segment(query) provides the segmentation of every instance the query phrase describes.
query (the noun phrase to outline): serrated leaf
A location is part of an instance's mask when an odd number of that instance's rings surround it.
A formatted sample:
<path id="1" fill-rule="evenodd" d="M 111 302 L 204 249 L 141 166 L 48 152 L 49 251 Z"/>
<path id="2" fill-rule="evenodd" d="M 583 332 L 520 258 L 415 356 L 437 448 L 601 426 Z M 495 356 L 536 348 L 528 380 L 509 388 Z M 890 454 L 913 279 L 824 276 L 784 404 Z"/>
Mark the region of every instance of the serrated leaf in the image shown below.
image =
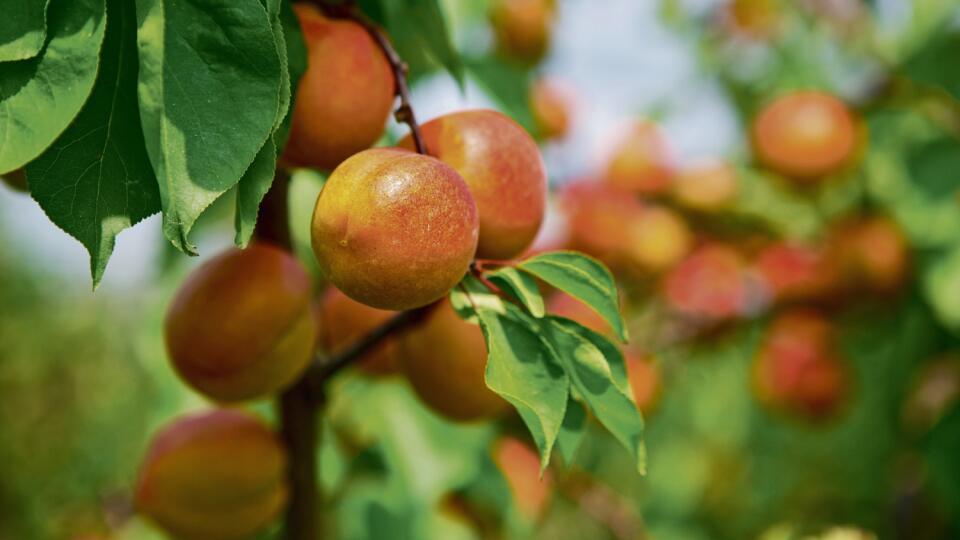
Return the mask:
<path id="1" fill-rule="evenodd" d="M 179 249 L 192 253 L 194 249 L 187 237 L 197 218 L 216 199 L 237 184 L 272 133 L 278 113 L 281 82 L 281 64 L 270 19 L 263 5 L 257 0 L 137 0 L 139 57 L 140 63 L 138 94 L 148 153 L 159 181 L 166 237 Z"/>
<path id="2" fill-rule="evenodd" d="M 116 236 L 123 230 L 160 210 L 158 185 L 145 150 L 136 97 L 137 73 L 136 40 L 136 19 L 133 6 L 125 0 L 108 0 L 108 21 L 98 77 L 91 95 L 75 120 L 47 151 L 27 166 L 27 175 L 31 193 L 52 221 L 83 244 L 90 254 L 90 266 L 94 286 L 99 283 L 113 249 Z"/>
<path id="3" fill-rule="evenodd" d="M 487 386 L 500 395 L 514 406 L 527 426 L 540 452 L 542 469 L 547 465 L 562 424 L 567 403 L 569 380 L 561 367 L 551 355 L 528 321 L 522 319 L 527 316 L 517 309 L 508 307 L 507 314 L 481 309 L 477 312 L 488 348 L 488 358 L 485 378 Z"/>
<path id="4" fill-rule="evenodd" d="M 0 62 L 24 60 L 35 57 L 41 51 L 45 41 L 47 29 L 46 12 L 49 0 L 0 0 L 0 11 L 3 15 L 0 19 Z"/>
<path id="5" fill-rule="evenodd" d="M 237 186 L 235 222 L 235 244 L 243 248 L 247 246 L 253 235 L 259 211 L 260 204 L 271 186 L 275 176 L 277 153 L 273 138 L 268 138 L 265 144 L 239 182 Z"/>
<path id="6" fill-rule="evenodd" d="M 556 446 L 565 464 L 569 465 L 573 463 L 576 452 L 579 447 L 584 435 L 587 422 L 587 417 L 585 407 L 571 395 L 568 399 L 566 411 L 557 440 Z"/>
<path id="7" fill-rule="evenodd" d="M 519 263 L 518 268 L 529 273 L 586 304 L 604 318 L 614 330 L 617 336 L 624 342 L 628 339 L 626 328 L 620 312 L 618 292 L 612 275 L 604 265 L 594 259 L 579 253 L 568 251 L 560 251 L 542 254 Z"/>
<path id="8" fill-rule="evenodd" d="M 569 377 L 571 385 L 577 390 L 595 417 L 624 446 L 631 452 L 641 473 L 645 471 L 645 450 L 643 442 L 644 427 L 642 418 L 629 390 L 622 354 L 618 348 L 603 337 L 571 320 L 555 317 L 546 317 L 542 324 L 545 339 L 551 344 L 551 350 L 563 367 Z"/>
<path id="9" fill-rule="evenodd" d="M 456 81 L 461 90 L 464 91 L 464 66 L 460 56 L 453 45 L 443 12 L 437 0 L 403 0 L 406 7 L 402 12 L 402 16 L 413 21 L 418 30 L 417 34 L 422 41 L 425 49 L 432 58 L 446 69 Z"/>
<path id="10" fill-rule="evenodd" d="M 540 318 L 544 316 L 545 312 L 544 302 L 536 281 L 530 274 L 522 272 L 512 267 L 504 267 L 490 273 L 487 277 L 494 283 L 506 289 L 526 307 L 534 317 Z"/>
<path id="11" fill-rule="evenodd" d="M 92 90 L 96 78 L 106 21 L 104 0 L 53 0 L 48 10 L 48 33 L 50 38 L 43 54 L 27 60 L 0 63 L 0 174 L 20 168 L 37 157 L 56 140 L 78 113 Z"/>

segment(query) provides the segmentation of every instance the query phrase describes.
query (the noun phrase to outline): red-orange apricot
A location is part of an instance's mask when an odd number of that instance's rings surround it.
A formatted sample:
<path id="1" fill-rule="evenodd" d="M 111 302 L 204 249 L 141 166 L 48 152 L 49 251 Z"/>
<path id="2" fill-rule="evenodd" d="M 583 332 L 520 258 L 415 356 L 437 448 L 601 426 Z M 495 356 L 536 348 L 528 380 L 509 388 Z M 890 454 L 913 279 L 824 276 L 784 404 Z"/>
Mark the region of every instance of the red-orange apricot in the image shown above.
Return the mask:
<path id="1" fill-rule="evenodd" d="M 644 195 L 655 195 L 664 193 L 669 187 L 674 173 L 672 159 L 666 141 L 654 123 L 642 121 L 633 125 L 625 137 L 616 148 L 606 170 L 605 179 L 614 186 L 627 191 Z"/>
<path id="2" fill-rule="evenodd" d="M 535 63 L 542 59 L 549 47 L 551 36 L 551 25 L 555 10 L 554 0 L 494 0 L 491 7 L 490 16 L 494 31 L 498 50 L 506 56 L 528 63 Z"/>
<path id="3" fill-rule="evenodd" d="M 568 132 L 571 120 L 571 99 L 568 91 L 558 83 L 549 79 L 539 79 L 531 86 L 529 99 L 531 111 L 540 137 L 547 140 L 564 138 Z"/>
<path id="4" fill-rule="evenodd" d="M 653 359 L 645 358 L 628 351 L 625 356 L 628 379 L 634 399 L 641 412 L 648 414 L 654 409 L 660 396 L 661 388 L 661 377 L 658 363 Z"/>
<path id="5" fill-rule="evenodd" d="M 721 244 L 709 244 L 694 251 L 666 276 L 664 283 L 664 296 L 668 305 L 678 312 L 689 316 L 713 319 L 721 319 L 733 317 L 744 312 L 746 306 L 747 294 L 745 279 L 746 266 L 742 257 L 734 248 Z"/>
<path id="6" fill-rule="evenodd" d="M 487 387 L 485 381 L 487 350 L 480 326 L 462 320 L 454 311 L 448 300 L 444 300 L 441 304 L 431 309 L 424 322 L 400 336 L 398 351 L 401 367 L 412 386 L 423 402 L 436 412 L 448 418 L 460 421 L 477 420 L 495 417 L 507 410 L 507 402 Z"/>
<path id="7" fill-rule="evenodd" d="M 757 255 L 754 266 L 760 281 L 774 301 L 813 300 L 826 298 L 837 291 L 840 277 L 836 258 L 829 255 L 824 248 L 797 242 L 783 241 L 764 247 Z"/>
<path id="8" fill-rule="evenodd" d="M 571 296 L 562 292 L 557 292 L 549 298 L 547 305 L 547 311 L 552 314 L 567 318 L 575 321 L 583 326 L 612 339 L 616 339 L 614 332 L 607 321 L 597 312 L 582 302 Z"/>
<path id="9" fill-rule="evenodd" d="M 235 410 L 219 409 L 180 418 L 160 431 L 153 440 L 140 470 L 135 496 L 136 508 L 173 536 L 186 540 L 243 540 L 262 530 L 279 516 L 287 502 L 286 459 L 282 446 L 273 432 L 259 420 Z"/>
<path id="10" fill-rule="evenodd" d="M 344 161 L 329 177 L 318 198 L 312 220 L 312 244 L 320 269 L 331 283 L 351 298 L 373 307 L 389 310 L 405 310 L 426 305 L 442 297 L 464 276 L 476 251 L 479 227 L 477 208 L 465 181 L 454 169 L 437 159 L 399 149 L 377 148 L 361 152 Z"/>
<path id="11" fill-rule="evenodd" d="M 856 120 L 848 107 L 836 97 L 827 93 L 816 91 L 804 91 L 787 94 L 776 99 L 764 107 L 755 119 L 752 128 L 752 139 L 756 154 L 761 163 L 772 170 L 791 178 L 802 181 L 814 181 L 844 168 L 856 157 L 860 135 Z"/>
<path id="12" fill-rule="evenodd" d="M 335 353 L 350 345 L 395 315 L 394 311 L 381 310 L 353 300 L 334 287 L 327 289 L 318 304 L 319 342 L 326 352 Z M 357 364 L 363 372 L 379 375 L 387 375 L 398 372 L 396 358 L 396 340 L 389 336 L 362 358 Z"/>
<path id="13" fill-rule="evenodd" d="M 264 397 L 287 386 L 304 370 L 313 355 L 316 333 L 310 302 L 311 281 L 305 269 L 292 255 L 277 247 L 256 243 L 244 250 L 232 249 L 201 265 L 183 283 L 168 310 L 165 322 L 166 345 L 174 368 L 189 385 L 214 400 L 228 402 Z"/>
<path id="14" fill-rule="evenodd" d="M 687 208 L 703 212 L 715 212 L 723 209 L 732 204 L 737 195 L 738 187 L 736 170 L 729 164 L 723 161 L 715 160 L 701 162 L 683 170 L 676 178 L 672 186 L 672 194 L 677 203 Z"/>
<path id="15" fill-rule="evenodd" d="M 428 153 L 453 167 L 465 180 L 476 203 L 479 214 L 480 230 L 477 258 L 508 259 L 519 255 L 531 244 L 539 229 L 545 213 L 547 188 L 545 167 L 537 145 L 521 126 L 504 114 L 491 110 L 468 110 L 440 116 L 422 125 L 421 130 Z M 400 142 L 400 146 L 413 150 L 413 140 L 408 136 Z"/>
<path id="16" fill-rule="evenodd" d="M 892 292 L 898 289 L 905 281 L 910 269 L 910 254 L 908 242 L 903 232 L 895 222 L 883 216 L 867 216 L 840 223 L 831 235 L 831 254 L 838 259 L 847 286 L 857 290 L 866 289 L 878 292 Z"/>
<path id="17" fill-rule="evenodd" d="M 354 21 L 327 18 L 313 5 L 298 3 L 293 6 L 299 20 L 308 52 L 308 68 L 301 78 L 295 95 L 290 135 L 282 158 L 291 164 L 330 170 L 351 155 L 374 144 L 382 135 L 394 101 L 395 84 L 391 68 L 381 50 L 363 27 Z"/>
<path id="18" fill-rule="evenodd" d="M 536 521 L 543 513 L 549 504 L 553 486 L 553 480 L 549 471 L 545 471 L 542 478 L 540 472 L 540 458 L 535 450 L 520 440 L 509 436 L 503 436 L 494 442 L 492 450 L 493 460 L 502 473 L 510 489 L 515 506 L 527 520 Z"/>

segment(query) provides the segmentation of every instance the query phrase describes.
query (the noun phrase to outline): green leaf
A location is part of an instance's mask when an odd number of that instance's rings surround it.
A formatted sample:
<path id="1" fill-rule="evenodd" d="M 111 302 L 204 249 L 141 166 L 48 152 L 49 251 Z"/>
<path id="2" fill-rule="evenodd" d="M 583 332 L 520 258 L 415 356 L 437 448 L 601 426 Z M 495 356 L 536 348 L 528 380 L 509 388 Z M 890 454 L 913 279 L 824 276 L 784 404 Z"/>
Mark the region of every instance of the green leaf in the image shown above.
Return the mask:
<path id="1" fill-rule="evenodd" d="M 537 127 L 530 106 L 529 96 L 531 80 L 529 71 L 519 66 L 503 62 L 493 55 L 489 55 L 485 57 L 465 60 L 466 67 L 476 80 L 498 103 L 508 115 L 519 123 L 529 132 L 534 132 Z"/>
<path id="2" fill-rule="evenodd" d="M 565 464 L 570 465 L 573 463 L 577 449 L 582 441 L 584 435 L 587 422 L 586 410 L 582 404 L 571 396 L 568 399 L 566 411 L 556 443 L 557 448 Z"/>
<path id="3" fill-rule="evenodd" d="M 462 92 L 464 88 L 464 68 L 462 60 L 452 43 L 443 12 L 437 0 L 404 0 L 405 8 L 398 14 L 412 21 L 418 30 L 417 34 L 422 41 L 424 48 L 433 59 L 447 70 L 456 81 Z"/>
<path id="4" fill-rule="evenodd" d="M 273 132 L 281 102 L 282 68 L 271 20 L 259 0 L 137 0 L 139 57 L 140 63 L 138 94 L 148 153 L 159 181 L 166 237 L 179 249 L 194 253 L 187 237 L 197 218 L 216 199 L 237 184 Z"/>
<path id="5" fill-rule="evenodd" d="M 160 210 L 158 186 L 147 155 L 140 126 L 137 99 L 136 17 L 133 6 L 125 0 L 108 0 L 108 23 L 98 78 L 91 95 L 75 120 L 47 151 L 26 167 L 31 193 L 52 221 L 83 244 L 90 254 L 90 266 L 94 285 L 99 284 L 113 249 L 116 236 L 123 230 Z"/>
<path id="6" fill-rule="evenodd" d="M 557 439 L 566 409 L 569 384 L 567 375 L 551 356 L 538 335 L 524 319 L 526 315 L 517 309 L 508 307 L 507 312 L 503 313 L 482 309 L 477 311 L 489 352 L 485 377 L 487 386 L 499 394 L 514 406 L 529 429 L 540 452 L 541 468 L 545 468 L 549 461 L 553 446 Z"/>
<path id="7" fill-rule="evenodd" d="M 265 144 L 239 182 L 237 186 L 235 224 L 235 244 L 243 248 L 248 245 L 255 229 L 260 204 L 271 186 L 275 176 L 277 153 L 273 138 L 268 138 Z"/>
<path id="8" fill-rule="evenodd" d="M 491 291 L 474 276 L 466 275 L 450 293 L 451 304 L 453 308 L 461 318 L 469 322 L 478 323 L 476 311 L 480 309 L 492 310 L 498 313 L 506 313 L 506 307 L 502 299 Z"/>
<path id="9" fill-rule="evenodd" d="M 274 141 L 278 151 L 284 147 L 289 135 L 291 120 L 293 99 L 300 80 L 307 68 L 307 51 L 299 23 L 289 1 L 285 0 L 280 0 L 279 22 L 284 41 L 285 59 L 286 64 L 285 69 L 289 81 L 290 95 L 290 103 L 286 108 L 286 112 L 274 134 Z"/>
<path id="10" fill-rule="evenodd" d="M 554 354 L 563 366 L 573 386 L 582 397 L 594 415 L 634 457 L 638 470 L 642 473 L 645 469 L 645 450 L 643 442 L 644 425 L 642 418 L 629 390 L 623 356 L 619 349 L 602 336 L 570 320 L 557 317 L 547 317 L 541 326 Z"/>
<path id="11" fill-rule="evenodd" d="M 80 110 L 93 88 L 99 63 L 99 54 L 105 31 L 105 0 L 53 0 L 48 10 L 48 24 L 49 42 L 41 55 L 28 60 L 0 63 L 0 174 L 22 167 L 40 155 L 67 127 Z"/>
<path id="12" fill-rule="evenodd" d="M 47 29 L 46 12 L 49 0 L 0 0 L 0 11 L 3 15 L 0 19 L 0 62 L 23 60 L 32 58 L 39 54 L 45 42 Z"/>
<path id="13" fill-rule="evenodd" d="M 956 59 L 960 57 L 960 31 L 955 30 L 955 25 L 951 28 L 946 28 L 927 41 L 924 46 L 905 62 L 903 72 L 906 77 L 922 83 L 937 86 L 948 92 L 956 99 L 960 99 L 960 73 L 956 68 Z"/>
<path id="14" fill-rule="evenodd" d="M 942 324 L 956 333 L 960 333 L 960 246 L 956 246 L 951 250 L 935 258 L 927 267 L 924 272 L 923 281 L 925 296 Z"/>
<path id="15" fill-rule="evenodd" d="M 626 341 L 628 336 L 620 311 L 618 294 L 613 277 L 606 267 L 594 259 L 579 253 L 567 251 L 560 251 L 542 254 L 519 263 L 518 267 L 585 303 L 603 317 L 610 325 L 622 341 Z"/>
<path id="16" fill-rule="evenodd" d="M 533 316 L 539 318 L 544 316 L 545 312 L 544 302 L 536 281 L 530 274 L 522 272 L 512 267 L 503 267 L 487 275 L 491 281 L 510 291 L 530 312 Z"/>

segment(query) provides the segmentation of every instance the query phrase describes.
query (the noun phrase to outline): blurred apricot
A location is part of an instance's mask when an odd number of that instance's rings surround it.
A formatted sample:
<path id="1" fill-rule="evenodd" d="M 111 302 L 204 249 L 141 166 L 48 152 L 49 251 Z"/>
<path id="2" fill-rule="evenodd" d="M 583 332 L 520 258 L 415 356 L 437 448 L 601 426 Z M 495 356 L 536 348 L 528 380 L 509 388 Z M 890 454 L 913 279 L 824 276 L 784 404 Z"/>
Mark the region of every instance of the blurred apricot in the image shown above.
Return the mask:
<path id="1" fill-rule="evenodd" d="M 377 309 L 353 300 L 334 287 L 330 287 L 324 293 L 318 304 L 319 342 L 327 353 L 334 354 L 349 346 L 394 316 L 397 312 Z M 388 375 L 399 371 L 396 359 L 396 340 L 389 336 L 357 362 L 358 367 L 367 374 Z"/>
<path id="2" fill-rule="evenodd" d="M 359 24 L 350 20 L 327 18 L 317 7 L 304 3 L 296 3 L 292 6 L 299 20 L 308 54 L 308 68 L 301 78 L 294 96 L 291 130 L 282 158 L 291 164 L 330 170 L 350 156 L 372 145 L 382 136 L 394 102 L 394 77 L 390 66 L 381 50 L 366 30 Z"/>
<path id="3" fill-rule="evenodd" d="M 857 218 L 839 224 L 832 234 L 832 250 L 839 263 L 847 285 L 855 290 L 867 289 L 879 292 L 893 292 L 905 283 L 910 269 L 910 250 L 907 239 L 898 225 L 887 217 L 874 215 Z"/>
<path id="4" fill-rule="evenodd" d="M 179 418 L 159 432 L 153 440 L 141 468 L 135 494 L 135 506 L 173 536 L 186 540 L 240 540 L 252 536 L 278 518 L 286 503 L 288 495 L 286 483 L 286 455 L 277 437 L 259 420 L 235 410 L 219 409 Z"/>
<path id="5" fill-rule="evenodd" d="M 800 181 L 814 181 L 844 168 L 856 157 L 860 135 L 856 120 L 847 105 L 831 94 L 817 91 L 800 91 L 784 95 L 767 104 L 755 118 L 752 128 L 752 140 L 758 159 L 771 170 Z"/>
<path id="6" fill-rule="evenodd" d="M 770 245 L 762 249 L 757 256 L 754 266 L 761 281 L 775 301 L 814 300 L 827 297 L 836 292 L 839 285 L 839 271 L 836 259 L 830 256 L 823 248 L 797 242 L 781 241 Z"/>
<path id="7" fill-rule="evenodd" d="M 454 311 L 448 300 L 444 300 L 440 305 L 432 309 L 421 324 L 401 335 L 399 342 L 398 355 L 402 369 L 416 392 L 423 402 L 436 412 L 452 420 L 465 421 L 487 419 L 499 415 L 508 409 L 508 403 L 487 387 L 485 381 L 487 354 L 486 344 L 480 326 L 462 320 Z"/>
<path id="8" fill-rule="evenodd" d="M 547 302 L 547 312 L 573 320 L 585 327 L 612 339 L 616 339 L 612 329 L 605 319 L 594 310 L 575 298 L 565 293 L 558 291 L 551 296 Z"/>
<path id="9" fill-rule="evenodd" d="M 536 451 L 525 443 L 513 437 L 503 436 L 494 442 L 492 453 L 494 461 L 503 474 L 509 486 L 515 505 L 522 515 L 529 520 L 536 521 L 544 512 L 550 501 L 552 490 L 553 481 L 549 471 L 545 472 L 542 478 L 540 472 L 540 458 Z"/>
<path id="10" fill-rule="evenodd" d="M 312 244 L 321 271 L 332 284 L 353 299 L 373 307 L 390 310 L 405 310 L 426 305 L 445 295 L 464 276 L 476 251 L 479 227 L 476 205 L 464 180 L 454 169 L 435 158 L 398 149 L 378 148 L 361 152 L 344 161 L 330 176 L 318 197 L 312 220 Z"/>
<path id="11" fill-rule="evenodd" d="M 529 100 L 531 109 L 537 128 L 539 136 L 546 140 L 561 139 L 566 136 L 569 131 L 572 111 L 571 99 L 569 91 L 554 80 L 540 78 L 531 86 Z"/>
<path id="12" fill-rule="evenodd" d="M 639 409 L 645 414 L 651 413 L 658 401 L 662 387 L 660 371 L 657 363 L 654 359 L 644 357 L 628 351 L 625 356 L 628 379 L 634 399 Z"/>
<path id="13" fill-rule="evenodd" d="M 615 149 L 606 169 L 605 178 L 611 185 L 629 192 L 645 195 L 657 195 L 665 193 L 668 189 L 674 174 L 672 158 L 666 141 L 655 124 L 647 121 L 641 121 L 635 123 Z"/>
<path id="14" fill-rule="evenodd" d="M 625 254 L 629 263 L 642 271 L 658 273 L 673 267 L 690 251 L 693 240 L 692 234 L 685 220 L 675 211 L 666 207 L 647 205 L 632 219 L 622 225 L 626 241 Z"/>
<path id="15" fill-rule="evenodd" d="M 673 310 L 688 316 L 712 319 L 723 319 L 738 316 L 745 311 L 747 296 L 745 277 L 746 265 L 741 255 L 733 248 L 722 244 L 714 243 L 697 248 L 666 275 L 663 286 L 664 300 Z"/>
<path id="16" fill-rule="evenodd" d="M 522 127 L 504 114 L 491 110 L 467 110 L 440 116 L 422 125 L 421 130 L 428 153 L 454 168 L 465 180 L 476 203 L 480 224 L 477 258 L 509 259 L 520 254 L 532 243 L 544 218 L 547 191 L 546 170 L 537 144 Z M 414 149 L 413 141 L 409 135 L 399 143 L 403 148 Z"/>
<path id="17" fill-rule="evenodd" d="M 280 390 L 292 382 L 306 367 L 313 356 L 316 334 L 315 324 L 310 305 L 311 280 L 305 269 L 292 255 L 277 247 L 256 243 L 244 250 L 231 249 L 201 265 L 189 275 L 178 291 L 167 312 L 165 323 L 165 342 L 174 368 L 189 385 L 214 400 L 229 402 L 260 398 Z"/>
<path id="18" fill-rule="evenodd" d="M 522 62 L 532 64 L 539 62 L 547 52 L 551 39 L 551 27 L 555 12 L 555 0 L 494 0 L 491 6 L 490 17 L 496 40 L 497 49 L 504 55 Z"/>
<path id="19" fill-rule="evenodd" d="M 705 212 L 715 212 L 730 206 L 736 198 L 738 190 L 737 172 L 730 164 L 719 160 L 711 160 L 701 162 L 683 170 L 677 176 L 672 186 L 672 195 L 679 205 L 694 210 Z"/>
<path id="20" fill-rule="evenodd" d="M 778 0 L 729 0 L 724 9 L 725 21 L 733 32 L 755 40 L 768 40 L 776 35 L 783 18 L 783 8 L 779 4 Z"/>

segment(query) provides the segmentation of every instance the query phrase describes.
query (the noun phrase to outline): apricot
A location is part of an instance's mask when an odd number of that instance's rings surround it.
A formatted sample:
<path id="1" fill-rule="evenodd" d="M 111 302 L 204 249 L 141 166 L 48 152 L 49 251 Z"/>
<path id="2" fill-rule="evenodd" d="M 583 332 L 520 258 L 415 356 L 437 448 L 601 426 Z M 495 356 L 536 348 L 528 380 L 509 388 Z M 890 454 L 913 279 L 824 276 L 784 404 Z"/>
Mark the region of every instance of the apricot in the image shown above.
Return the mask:
<path id="1" fill-rule="evenodd" d="M 560 139 L 566 136 L 569 130 L 571 119 L 571 99 L 567 90 L 558 83 L 549 79 L 539 79 L 531 86 L 529 99 L 531 111 L 540 137 L 547 140 Z"/>
<path id="2" fill-rule="evenodd" d="M 288 496 L 285 453 L 276 435 L 259 420 L 235 410 L 219 409 L 179 418 L 156 435 L 151 444 L 140 471 L 135 494 L 135 507 L 173 536 L 186 540 L 240 540 L 251 536 L 266 527 L 279 516 L 286 504 Z"/>
<path id="3" fill-rule="evenodd" d="M 290 253 L 271 245 L 254 243 L 245 250 L 231 249 L 198 267 L 181 286 L 167 312 L 165 323 L 165 342 L 174 368 L 191 387 L 217 401 L 230 402 L 261 398 L 280 390 L 294 381 L 310 362 L 314 351 L 316 329 L 310 303 L 311 280 L 306 270 Z"/>
<path id="4" fill-rule="evenodd" d="M 655 124 L 645 121 L 641 121 L 634 124 L 616 148 L 605 172 L 605 179 L 614 186 L 627 191 L 643 195 L 654 195 L 663 194 L 668 189 L 674 174 L 674 167 L 668 146 Z"/>
<path id="5" fill-rule="evenodd" d="M 373 145 L 382 135 L 394 102 L 395 84 L 391 68 L 382 51 L 362 26 L 350 20 L 326 18 L 315 6 L 298 2 L 293 8 L 299 20 L 308 54 L 308 66 L 299 83 L 293 104 L 291 130 L 282 158 L 290 164 L 330 170 L 348 157 Z"/>
<path id="6" fill-rule="evenodd" d="M 677 176 L 672 186 L 672 194 L 677 203 L 687 208 L 703 212 L 714 212 L 729 207 L 737 196 L 738 187 L 736 170 L 729 164 L 719 160 L 710 160 L 698 163 L 682 171 Z"/>
<path id="7" fill-rule="evenodd" d="M 645 272 L 661 272 L 675 266 L 690 250 L 693 240 L 689 227 L 678 213 L 666 207 L 648 205 L 632 219 L 623 224 L 626 244 L 625 253 L 628 262 Z"/>
<path id="8" fill-rule="evenodd" d="M 659 367 L 655 360 L 641 356 L 631 352 L 627 352 L 625 359 L 629 384 L 635 401 L 639 410 L 645 414 L 651 413 L 657 403 L 661 390 L 661 379 Z"/>
<path id="9" fill-rule="evenodd" d="M 20 192 L 25 193 L 29 192 L 26 177 L 25 170 L 21 168 L 0 175 L 0 179 L 11 189 Z"/>
<path id="10" fill-rule="evenodd" d="M 745 311 L 747 296 L 745 281 L 746 264 L 740 254 L 731 247 L 721 244 L 709 244 L 694 251 L 666 276 L 664 283 L 664 298 L 668 305 L 679 313 L 690 316 L 712 319 L 723 319 L 737 316 Z"/>
<path id="11" fill-rule="evenodd" d="M 454 168 L 465 180 L 476 203 L 479 214 L 480 232 L 477 254 L 478 258 L 508 259 L 518 255 L 530 246 L 539 229 L 545 213 L 547 187 L 545 166 L 536 143 L 522 127 L 504 114 L 491 110 L 469 110 L 439 116 L 420 127 L 428 153 Z M 413 150 L 413 140 L 408 136 L 400 142 L 400 146 Z"/>
<path id="12" fill-rule="evenodd" d="M 831 253 L 839 262 L 844 279 L 849 287 L 856 290 L 869 290 L 882 293 L 896 291 L 905 281 L 910 268 L 910 249 L 905 235 L 896 223 L 883 216 L 865 216 L 839 224 L 832 234 L 831 245 Z"/>
<path id="13" fill-rule="evenodd" d="M 725 7 L 726 21 L 734 32 L 755 40 L 766 40 L 776 36 L 781 23 L 783 11 L 776 0 L 731 0 Z"/>
<path id="14" fill-rule="evenodd" d="M 506 411 L 508 403 L 487 387 L 485 381 L 487 354 L 486 344 L 480 327 L 462 320 L 454 311 L 447 299 L 428 314 L 423 322 L 400 337 L 398 349 L 399 363 L 412 386 L 423 402 L 436 412 L 452 420 L 465 421 L 492 418 Z"/>
<path id="15" fill-rule="evenodd" d="M 770 324 L 754 363 L 753 374 L 754 389 L 760 401 L 777 410 L 781 410 L 815 421 L 827 419 L 835 415 L 848 393 L 849 375 L 836 350 L 835 332 L 830 322 L 815 312 L 807 309 L 796 309 L 778 315 Z"/>
<path id="16" fill-rule="evenodd" d="M 476 205 L 464 180 L 454 169 L 437 159 L 399 149 L 377 148 L 361 152 L 344 161 L 330 176 L 317 199 L 312 221 L 312 244 L 320 269 L 330 282 L 352 299 L 379 309 L 402 310 L 419 307 L 435 301 L 446 294 L 466 273 L 477 248 L 479 225 Z"/>
<path id="17" fill-rule="evenodd" d="M 504 55 L 522 62 L 531 64 L 539 62 L 547 52 L 551 39 L 551 25 L 555 12 L 554 0 L 495 0 L 491 5 L 490 18 L 494 30 L 497 48 Z"/>
<path id="18" fill-rule="evenodd" d="M 492 458 L 506 480 L 512 495 L 515 506 L 524 517 L 532 521 L 537 520 L 543 513 L 550 501 L 553 485 L 553 478 L 547 470 L 541 479 L 540 470 L 540 458 L 536 451 L 525 443 L 513 437 L 503 436 L 494 442 L 492 450 Z"/>
<path id="19" fill-rule="evenodd" d="M 329 353 L 334 354 L 353 343 L 391 318 L 397 312 L 377 309 L 352 300 L 336 288 L 331 287 L 325 292 L 318 305 L 319 339 L 320 345 Z M 387 338 L 358 361 L 358 365 L 364 372 L 377 375 L 386 375 L 398 372 L 399 368 L 396 361 L 396 341 L 392 338 Z"/>
<path id="20" fill-rule="evenodd" d="M 758 160 L 771 170 L 800 181 L 814 181 L 845 168 L 856 156 L 859 136 L 857 124 L 853 114 L 843 102 L 828 93 L 816 91 L 804 91 L 787 94 L 776 99 L 764 107 L 754 120 L 752 128 L 752 141 Z"/>
<path id="21" fill-rule="evenodd" d="M 567 318 L 575 321 L 585 327 L 616 341 L 615 334 L 607 321 L 595 311 L 582 302 L 571 296 L 562 292 L 558 292 L 551 296 L 547 303 L 547 311 L 552 314 Z"/>
<path id="22" fill-rule="evenodd" d="M 767 246 L 760 251 L 754 263 L 754 267 L 761 282 L 775 301 L 811 300 L 823 299 L 838 291 L 839 277 L 836 261 L 824 248 L 796 242 L 782 241 Z"/>

